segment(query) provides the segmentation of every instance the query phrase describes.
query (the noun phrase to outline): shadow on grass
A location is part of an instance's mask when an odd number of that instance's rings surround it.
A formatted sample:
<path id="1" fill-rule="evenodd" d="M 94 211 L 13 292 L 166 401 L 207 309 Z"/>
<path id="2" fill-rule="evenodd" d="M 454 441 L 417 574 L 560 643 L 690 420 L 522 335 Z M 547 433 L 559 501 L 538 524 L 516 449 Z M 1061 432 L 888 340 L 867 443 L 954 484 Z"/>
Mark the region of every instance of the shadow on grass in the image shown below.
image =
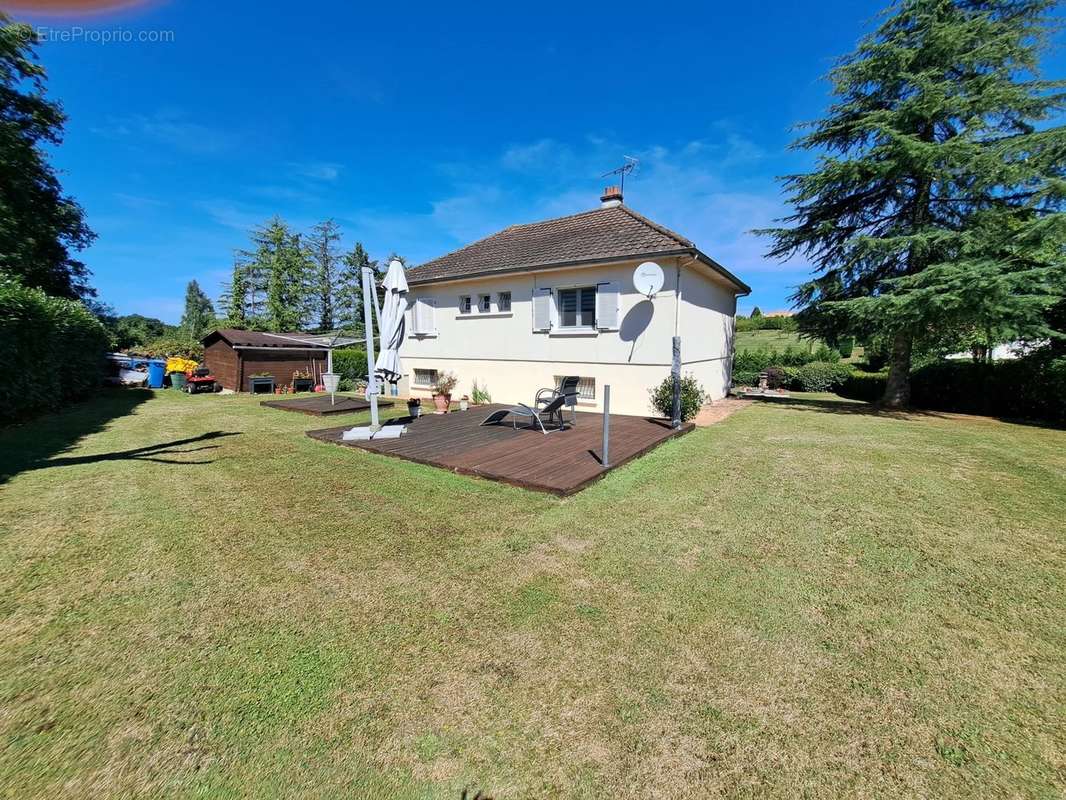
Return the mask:
<path id="1" fill-rule="evenodd" d="M 212 447 L 177 450 L 173 448 L 234 434 L 214 432 L 191 438 L 117 452 L 85 456 L 55 457 L 69 451 L 87 436 L 105 429 L 111 421 L 129 414 L 153 396 L 149 389 L 104 389 L 96 397 L 54 413 L 44 415 L 32 420 L 0 429 L 0 485 L 22 472 L 46 468 L 124 459 L 145 460 L 176 464 L 209 463 L 205 461 L 182 461 L 158 457 L 167 454 L 194 452 Z"/>
<path id="2" fill-rule="evenodd" d="M 799 397 L 793 396 L 788 399 L 781 399 L 770 401 L 762 401 L 791 410 L 842 415 L 859 415 L 906 421 L 935 419 L 960 421 L 971 420 L 997 421 L 1002 423 L 1062 430 L 1062 426 L 1046 421 L 998 417 L 955 412 L 913 408 L 905 409 L 885 409 L 876 404 L 843 398 L 835 399 Z"/>

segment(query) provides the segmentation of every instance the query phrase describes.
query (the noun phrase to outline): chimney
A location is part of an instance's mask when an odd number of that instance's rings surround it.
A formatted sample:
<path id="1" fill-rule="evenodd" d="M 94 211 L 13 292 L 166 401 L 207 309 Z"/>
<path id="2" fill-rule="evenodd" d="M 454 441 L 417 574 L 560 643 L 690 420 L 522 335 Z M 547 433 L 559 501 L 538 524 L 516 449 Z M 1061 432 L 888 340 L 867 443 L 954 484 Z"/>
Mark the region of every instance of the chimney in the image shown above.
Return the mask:
<path id="1" fill-rule="evenodd" d="M 622 205 L 623 196 L 622 191 L 619 186 L 609 186 L 605 188 L 601 198 L 601 208 L 609 208 Z"/>

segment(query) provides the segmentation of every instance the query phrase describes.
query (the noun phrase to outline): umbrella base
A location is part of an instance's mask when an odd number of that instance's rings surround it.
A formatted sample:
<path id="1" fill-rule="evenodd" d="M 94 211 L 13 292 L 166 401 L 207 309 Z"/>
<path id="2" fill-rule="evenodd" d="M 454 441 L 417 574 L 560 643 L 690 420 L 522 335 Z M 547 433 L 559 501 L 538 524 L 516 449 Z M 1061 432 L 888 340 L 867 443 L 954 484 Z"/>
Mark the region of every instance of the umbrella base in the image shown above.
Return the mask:
<path id="1" fill-rule="evenodd" d="M 378 439 L 389 439 L 400 438 L 406 431 L 406 426 L 394 425 L 390 425 L 381 428 L 375 432 L 370 426 L 355 427 L 351 429 L 344 431 L 342 435 L 342 440 L 347 441 L 352 441 Z"/>

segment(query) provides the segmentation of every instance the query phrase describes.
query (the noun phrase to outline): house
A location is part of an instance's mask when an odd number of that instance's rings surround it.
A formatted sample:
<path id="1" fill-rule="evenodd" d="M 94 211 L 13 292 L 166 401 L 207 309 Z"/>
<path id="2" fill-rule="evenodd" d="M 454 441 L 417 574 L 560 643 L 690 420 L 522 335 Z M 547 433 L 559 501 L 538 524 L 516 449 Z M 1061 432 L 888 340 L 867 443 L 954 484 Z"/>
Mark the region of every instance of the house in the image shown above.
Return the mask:
<path id="1" fill-rule="evenodd" d="M 531 402 L 538 388 L 554 386 L 562 375 L 580 375 L 580 408 L 602 410 L 602 386 L 611 385 L 611 412 L 639 415 L 650 413 L 649 390 L 670 374 L 673 336 L 681 336 L 682 373 L 693 373 L 713 400 L 724 396 L 729 389 L 736 298 L 751 291 L 746 284 L 684 238 L 626 207 L 620 189 L 608 186 L 596 210 L 530 224 L 515 225 L 406 272 L 410 291 L 404 359 L 413 396 L 429 396 L 438 374 L 451 371 L 460 379 L 454 394 L 470 394 L 474 382 L 488 390 L 495 402 Z M 657 262 L 665 274 L 663 289 L 650 299 L 640 294 L 633 285 L 634 268 L 646 261 Z"/>
<path id="2" fill-rule="evenodd" d="M 308 335 L 297 333 L 280 334 L 232 329 L 219 329 L 208 334 L 202 341 L 204 348 L 204 364 L 226 390 L 249 391 L 250 377 L 254 375 L 270 375 L 278 387 L 291 385 L 294 373 L 311 373 L 316 384 L 326 368 L 327 347 L 310 341 Z"/>

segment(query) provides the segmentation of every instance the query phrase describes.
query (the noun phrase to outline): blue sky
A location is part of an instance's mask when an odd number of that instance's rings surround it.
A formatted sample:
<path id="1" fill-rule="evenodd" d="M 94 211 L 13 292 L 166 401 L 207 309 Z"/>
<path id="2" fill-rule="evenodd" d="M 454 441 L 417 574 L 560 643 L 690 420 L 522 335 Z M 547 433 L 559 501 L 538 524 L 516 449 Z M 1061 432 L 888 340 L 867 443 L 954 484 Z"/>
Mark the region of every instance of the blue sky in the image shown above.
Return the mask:
<path id="1" fill-rule="evenodd" d="M 850 51 L 885 3 L 862 0 L 724 3 L 413 4 L 215 2 L 170 0 L 94 17 L 42 17 L 15 10 L 15 16 L 55 31 L 38 52 L 50 75 L 49 92 L 62 101 L 70 117 L 65 142 L 55 155 L 65 186 L 83 205 L 99 240 L 84 255 L 101 298 L 122 313 L 141 313 L 177 322 L 187 281 L 194 278 L 215 298 L 250 228 L 277 213 L 301 229 L 330 216 L 344 227 L 346 247 L 358 239 L 379 259 L 394 249 L 417 264 L 503 227 L 594 208 L 605 180 L 598 176 L 632 154 L 642 167 L 626 184 L 626 204 L 687 236 L 754 287 L 740 308 L 781 309 L 807 270 L 805 263 L 778 264 L 762 257 L 767 243 L 747 233 L 785 212 L 776 176 L 808 167 L 810 155 L 788 151 L 791 124 L 818 116 L 828 100 L 824 76 L 836 57 Z M 1045 71 L 1055 78 L 1066 73 L 1061 45 Z M 101 41 L 101 33 L 134 41 Z"/>

